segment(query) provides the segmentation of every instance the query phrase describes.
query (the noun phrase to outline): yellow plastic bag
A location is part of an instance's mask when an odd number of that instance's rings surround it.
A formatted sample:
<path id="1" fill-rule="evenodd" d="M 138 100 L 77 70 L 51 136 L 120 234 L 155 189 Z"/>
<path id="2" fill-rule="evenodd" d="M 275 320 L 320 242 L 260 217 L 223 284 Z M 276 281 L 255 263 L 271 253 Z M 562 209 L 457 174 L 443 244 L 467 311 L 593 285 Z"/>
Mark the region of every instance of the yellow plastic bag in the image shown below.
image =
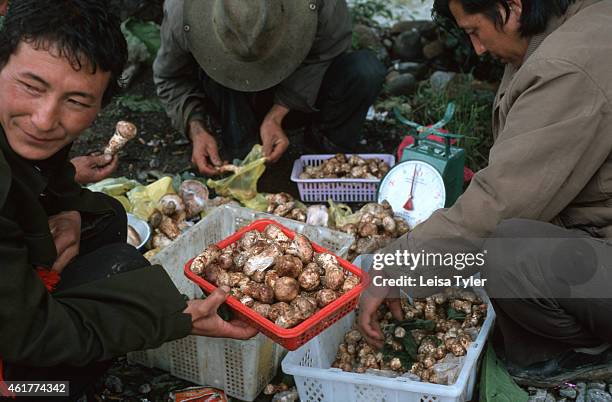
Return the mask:
<path id="1" fill-rule="evenodd" d="M 207 186 L 215 190 L 218 196 L 232 197 L 245 205 L 250 200 L 254 198 L 258 195 L 257 188 L 257 182 L 265 170 L 265 157 L 263 156 L 262 145 L 256 144 L 242 162 L 238 166 L 238 171 L 225 178 L 217 180 L 208 179 Z"/>
<path id="2" fill-rule="evenodd" d="M 91 191 L 98 192 L 102 192 L 108 195 L 113 196 L 119 196 L 123 195 L 134 188 L 140 185 L 140 183 L 134 180 L 131 180 L 124 177 L 120 177 L 118 178 L 108 178 L 92 184 L 85 187 Z"/>
<path id="3" fill-rule="evenodd" d="M 146 192 L 149 198 L 156 203 L 158 202 L 160 198 L 166 194 L 173 193 L 174 195 L 175 191 L 173 185 L 172 177 L 168 176 L 165 176 L 150 184 L 146 186 Z"/>
<path id="4" fill-rule="evenodd" d="M 337 228 L 343 227 L 348 224 L 355 224 L 359 222 L 362 214 L 359 212 L 353 213 L 351 209 L 348 205 L 340 203 L 334 203 L 330 198 L 328 201 L 330 207 L 329 210 L 329 217 L 333 226 Z"/>
<path id="5" fill-rule="evenodd" d="M 172 183 L 172 178 L 168 176 L 160 178 L 160 179 L 146 186 L 137 186 L 128 192 L 127 196 L 132 206 L 132 213 L 142 219 L 147 220 L 156 208 L 159 200 L 163 195 L 170 193 L 175 193 Z"/>
<path id="6" fill-rule="evenodd" d="M 264 194 L 258 193 L 255 197 L 251 198 L 252 199 L 242 201 L 242 204 L 247 208 L 258 211 L 263 212 L 267 212 L 268 202 Z"/>
<path id="7" fill-rule="evenodd" d="M 133 208 L 132 209 L 132 205 L 126 196 L 122 195 L 117 195 L 119 196 L 112 196 L 121 203 L 126 211 L 126 212 L 131 213 Z"/>

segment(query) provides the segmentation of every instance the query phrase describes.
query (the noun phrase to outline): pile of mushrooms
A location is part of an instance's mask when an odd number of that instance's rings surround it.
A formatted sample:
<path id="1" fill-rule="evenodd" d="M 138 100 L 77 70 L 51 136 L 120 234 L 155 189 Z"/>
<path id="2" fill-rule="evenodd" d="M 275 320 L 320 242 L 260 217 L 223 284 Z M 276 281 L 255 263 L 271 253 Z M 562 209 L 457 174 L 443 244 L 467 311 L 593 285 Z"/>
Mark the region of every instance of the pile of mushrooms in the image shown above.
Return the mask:
<path id="1" fill-rule="evenodd" d="M 386 201 L 380 204 L 376 203 L 369 203 L 365 205 L 355 214 L 359 216 L 359 221 L 356 223 L 351 223 L 336 227 L 336 229 L 356 236 L 356 240 L 351 247 L 349 251 L 349 260 L 353 260 L 357 255 L 372 253 L 384 247 L 395 239 L 401 236 L 409 231 L 409 227 L 406 221 L 402 218 L 394 215 L 391 205 Z"/>
<path id="2" fill-rule="evenodd" d="M 394 376 L 409 373 L 423 381 L 441 384 L 447 384 L 454 379 L 439 374 L 434 365 L 448 361 L 447 354 L 456 357 L 464 356 L 471 342 L 475 340 L 486 317 L 487 306 L 473 291 L 448 288 L 443 292 L 423 299 L 415 299 L 413 304 L 409 304 L 407 300 L 402 300 L 403 321 L 398 322 L 393 319 L 391 313 L 383 306 L 377 312 L 381 328 L 385 337 L 385 344 L 382 350 L 378 351 L 368 344 L 357 329 L 352 329 L 345 334 L 344 342 L 339 345 L 336 357 L 332 366 L 349 372 L 383 374 Z"/>
<path id="3" fill-rule="evenodd" d="M 376 158 L 368 159 L 364 159 L 359 156 L 355 155 L 348 156 L 340 153 L 333 157 L 324 161 L 320 166 L 307 166 L 299 176 L 300 179 L 344 178 L 375 179 L 381 179 L 390 169 L 389 165 L 385 162 Z"/>
<path id="4" fill-rule="evenodd" d="M 360 279 L 341 268 L 335 256 L 327 253 L 318 253 L 313 250 L 310 240 L 301 234 L 295 234 L 292 241 L 277 225 L 269 224 L 262 233 L 255 230 L 248 231 L 236 242 L 223 249 L 213 244 L 208 246 L 192 263 L 191 270 L 216 286 L 227 286 L 231 288 L 231 295 L 250 308 L 282 328 L 292 328 L 311 316 L 324 307 L 355 287 Z"/>
<path id="5" fill-rule="evenodd" d="M 196 218 L 207 207 L 209 193 L 207 187 L 197 180 L 186 180 L 181 183 L 178 194 L 166 194 L 160 198 L 156 209 L 149 218 L 149 223 L 154 230 L 154 234 L 152 238 L 152 244 L 153 248 L 162 248 L 168 245 L 182 233 L 182 231 L 190 226 L 188 220 Z"/>
<path id="6" fill-rule="evenodd" d="M 330 219 L 328 208 L 323 204 L 313 205 L 305 208 L 287 193 L 267 194 L 268 206 L 267 212 L 276 215 L 304 222 L 310 225 L 329 227 L 352 235 L 356 238 L 349 251 L 348 260 L 352 261 L 357 255 L 372 253 L 384 247 L 391 242 L 409 231 L 409 227 L 406 221 L 401 217 L 394 215 L 391 205 L 386 201 L 380 203 L 370 203 L 366 204 L 354 214 L 355 222 L 342 225 L 332 225 L 332 219 Z"/>
<path id="7" fill-rule="evenodd" d="M 297 201 L 288 193 L 281 192 L 281 193 L 266 194 L 266 198 L 268 205 L 266 212 L 279 216 L 303 222 L 305 222 L 307 217 L 307 210 L 303 205 Z"/>

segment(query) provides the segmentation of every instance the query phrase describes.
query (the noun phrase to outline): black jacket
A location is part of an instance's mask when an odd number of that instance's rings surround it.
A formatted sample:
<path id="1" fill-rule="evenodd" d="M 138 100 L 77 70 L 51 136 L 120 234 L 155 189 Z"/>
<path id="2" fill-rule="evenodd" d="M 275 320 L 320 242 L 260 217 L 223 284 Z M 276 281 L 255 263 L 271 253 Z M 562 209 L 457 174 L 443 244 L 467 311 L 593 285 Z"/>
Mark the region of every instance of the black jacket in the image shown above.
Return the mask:
<path id="1" fill-rule="evenodd" d="M 164 270 L 158 266 L 150 266 L 49 294 L 33 268 L 38 266 L 51 267 L 56 258 L 56 250 L 48 225 L 48 217 L 62 211 L 76 210 L 89 218 L 113 212 L 111 207 L 93 193 L 80 187 L 74 180 L 74 168 L 68 160 L 69 145 L 47 160 L 33 163 L 20 157 L 9 146 L 4 131 L 0 127 L 0 360 L 34 366 L 51 366 L 59 364 L 82 365 L 111 358 L 131 351 L 155 347 L 166 341 L 186 336 L 191 328 L 190 316 L 181 313 L 187 305 Z"/>

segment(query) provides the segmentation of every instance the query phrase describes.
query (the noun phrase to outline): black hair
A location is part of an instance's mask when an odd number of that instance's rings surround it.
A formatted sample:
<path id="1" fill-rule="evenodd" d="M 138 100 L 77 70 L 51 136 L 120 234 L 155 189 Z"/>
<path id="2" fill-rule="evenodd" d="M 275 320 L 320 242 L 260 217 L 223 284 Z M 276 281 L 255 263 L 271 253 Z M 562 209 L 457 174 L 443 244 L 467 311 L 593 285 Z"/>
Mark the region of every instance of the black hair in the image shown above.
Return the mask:
<path id="1" fill-rule="evenodd" d="M 522 0 L 522 11 L 520 19 L 520 31 L 521 36 L 526 37 L 535 35 L 544 32 L 549 21 L 554 16 L 559 16 L 565 13 L 570 4 L 575 0 Z M 503 26 L 507 21 L 510 11 L 509 0 L 453 0 L 459 2 L 467 14 L 482 14 L 488 17 L 498 27 Z M 444 26 L 448 26 L 449 22 L 454 24 L 454 18 L 449 7 L 450 0 L 434 0 L 432 15 L 433 19 Z M 505 20 L 499 10 L 500 5 L 505 11 Z"/>
<path id="2" fill-rule="evenodd" d="M 10 2 L 4 25 L 0 34 L 0 69 L 4 67 L 12 54 L 16 52 L 20 43 L 25 42 L 37 49 L 54 49 L 60 57 L 65 57 L 77 72 L 87 63 L 95 74 L 98 68 L 111 74 L 110 80 L 102 99 L 102 106 L 106 105 L 120 89 L 120 78 L 127 59 L 127 46 L 120 28 L 120 21 L 109 9 L 109 0 L 15 0 Z"/>

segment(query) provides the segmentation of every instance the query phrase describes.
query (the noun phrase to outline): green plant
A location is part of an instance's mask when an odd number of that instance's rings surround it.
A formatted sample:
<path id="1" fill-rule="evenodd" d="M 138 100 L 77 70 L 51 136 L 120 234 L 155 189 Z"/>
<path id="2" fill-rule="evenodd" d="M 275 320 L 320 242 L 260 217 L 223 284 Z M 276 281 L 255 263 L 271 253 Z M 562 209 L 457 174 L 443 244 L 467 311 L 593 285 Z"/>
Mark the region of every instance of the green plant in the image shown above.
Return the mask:
<path id="1" fill-rule="evenodd" d="M 350 8 L 353 24 L 378 25 L 373 19 L 377 17 L 383 17 L 389 19 L 393 19 L 394 15 L 391 9 L 389 1 L 373 0 L 355 0 Z"/>
<path id="2" fill-rule="evenodd" d="M 429 124 L 438 121 L 444 114 L 447 104 L 452 101 L 456 106 L 455 114 L 446 128 L 451 132 L 461 134 L 472 138 L 460 140 L 459 145 L 466 150 L 466 165 L 475 171 L 482 169 L 487 165 L 488 161 L 489 150 L 492 144 L 491 123 L 491 110 L 494 96 L 492 92 L 473 90 L 471 84 L 472 80 L 471 76 L 461 76 L 467 78 L 450 84 L 447 90 L 433 90 L 429 84 L 423 85 L 412 99 L 413 119 L 423 124 Z"/>
<path id="3" fill-rule="evenodd" d="M 428 82 L 423 83 L 412 97 L 390 97 L 377 103 L 377 109 L 392 111 L 393 106 L 398 106 L 406 118 L 424 125 L 435 123 L 442 118 L 449 102 L 454 102 L 456 107 L 454 116 L 446 127 L 450 132 L 464 135 L 471 138 L 461 139 L 458 144 L 466 150 L 466 165 L 475 171 L 482 169 L 487 165 L 489 150 L 492 144 L 491 123 L 491 110 L 494 96 L 492 92 L 472 89 L 473 78 L 468 75 L 460 75 L 465 79 L 455 79 L 449 85 L 447 90 L 434 90 Z"/>
<path id="4" fill-rule="evenodd" d="M 117 98 L 116 103 L 116 107 L 123 108 L 127 109 L 133 112 L 163 112 L 164 109 L 161 103 L 157 98 L 147 99 L 140 95 L 124 95 Z"/>

